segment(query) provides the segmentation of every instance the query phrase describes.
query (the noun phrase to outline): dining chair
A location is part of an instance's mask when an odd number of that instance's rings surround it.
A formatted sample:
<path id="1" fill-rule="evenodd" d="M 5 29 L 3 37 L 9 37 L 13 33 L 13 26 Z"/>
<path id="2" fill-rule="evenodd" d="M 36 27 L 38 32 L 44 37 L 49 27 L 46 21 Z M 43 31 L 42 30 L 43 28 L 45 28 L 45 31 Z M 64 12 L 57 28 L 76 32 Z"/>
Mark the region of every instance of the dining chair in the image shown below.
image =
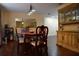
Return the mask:
<path id="1" fill-rule="evenodd" d="M 42 26 L 38 26 L 36 29 L 36 34 L 37 34 L 36 38 L 37 36 L 36 41 L 37 39 L 36 43 L 37 42 L 36 44 L 37 48 L 37 53 L 38 51 L 39 55 L 47 55 L 48 54 L 47 51 L 48 50 L 47 45 L 48 32 L 48 27 L 43 25 Z"/>
<path id="2" fill-rule="evenodd" d="M 28 48 L 28 49 L 31 49 L 30 52 L 32 55 L 37 55 L 38 56 L 38 55 L 47 55 L 47 37 L 48 37 L 48 27 L 47 26 L 43 26 L 43 25 L 42 26 L 39 26 L 36 28 L 36 34 L 32 36 L 28 36 L 26 35 L 25 39 L 26 41 L 25 42 L 28 43 L 32 47 Z M 25 48 L 27 52 L 27 48 L 25 44 Z M 33 41 L 32 39 L 34 39 Z M 35 37 L 35 38 L 34 38 Z M 29 41 L 28 40 L 29 40 Z M 27 41 L 28 41 L 28 42 Z"/>
<path id="3" fill-rule="evenodd" d="M 22 45 L 23 47 L 23 53 L 26 55 L 33 55 L 31 56 L 36 55 L 47 55 L 47 43 L 48 31 L 48 27 L 46 26 L 41 25 L 43 26 L 38 26 L 36 29 L 36 34 L 32 36 L 26 35 L 22 37 L 24 37 L 24 41 L 25 42 L 21 43 L 19 41 L 21 38 L 20 39 L 18 34 L 17 36 L 18 40 L 18 47 L 17 48 L 19 52 L 20 48 L 19 46 Z M 32 40 L 33 39 L 35 40 Z"/>

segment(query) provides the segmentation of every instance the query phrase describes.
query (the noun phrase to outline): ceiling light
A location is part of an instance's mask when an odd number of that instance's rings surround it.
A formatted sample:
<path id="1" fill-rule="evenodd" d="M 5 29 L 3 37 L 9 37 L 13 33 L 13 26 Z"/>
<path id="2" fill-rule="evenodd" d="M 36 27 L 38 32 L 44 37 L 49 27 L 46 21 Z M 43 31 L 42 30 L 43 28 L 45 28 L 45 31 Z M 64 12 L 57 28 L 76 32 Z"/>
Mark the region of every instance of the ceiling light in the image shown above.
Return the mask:
<path id="1" fill-rule="evenodd" d="M 28 14 L 29 16 L 37 10 L 32 9 L 34 10 L 31 10 Z"/>
<path id="2" fill-rule="evenodd" d="M 28 14 L 29 16 L 37 10 L 33 9 L 32 5 L 31 4 L 30 7 Z"/>
<path id="3" fill-rule="evenodd" d="M 35 12 L 37 10 L 33 9 L 32 8 L 32 12 Z"/>

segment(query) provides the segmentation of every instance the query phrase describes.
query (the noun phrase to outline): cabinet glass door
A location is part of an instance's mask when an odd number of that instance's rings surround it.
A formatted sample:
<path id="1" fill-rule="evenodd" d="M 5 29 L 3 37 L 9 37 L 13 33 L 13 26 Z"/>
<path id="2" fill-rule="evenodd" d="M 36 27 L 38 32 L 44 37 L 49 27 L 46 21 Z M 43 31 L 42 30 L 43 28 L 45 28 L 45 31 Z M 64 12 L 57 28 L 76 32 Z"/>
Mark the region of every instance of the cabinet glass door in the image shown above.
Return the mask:
<path id="1" fill-rule="evenodd" d="M 79 9 L 76 9 L 76 20 L 79 20 Z"/>
<path id="2" fill-rule="evenodd" d="M 76 20 L 76 10 L 73 10 L 72 13 L 72 21 Z"/>
<path id="3" fill-rule="evenodd" d="M 64 22 L 64 13 L 59 13 L 59 22 L 62 23 Z"/>
<path id="4" fill-rule="evenodd" d="M 66 22 L 68 22 L 72 20 L 72 16 L 71 11 L 67 12 L 66 11 L 65 16 Z"/>

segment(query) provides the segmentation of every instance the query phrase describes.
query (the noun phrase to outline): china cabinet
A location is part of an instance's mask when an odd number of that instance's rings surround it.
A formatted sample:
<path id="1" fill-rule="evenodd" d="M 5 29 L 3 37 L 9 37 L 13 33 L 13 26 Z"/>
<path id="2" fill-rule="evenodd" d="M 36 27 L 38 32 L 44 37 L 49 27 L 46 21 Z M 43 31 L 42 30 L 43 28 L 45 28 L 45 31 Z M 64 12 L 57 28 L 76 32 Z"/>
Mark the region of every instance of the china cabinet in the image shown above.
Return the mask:
<path id="1" fill-rule="evenodd" d="M 68 4 L 64 4 L 64 8 L 63 5 L 61 9 L 60 7 L 58 10 L 58 25 L 57 38 L 57 44 L 63 47 L 71 50 L 77 52 L 79 52 L 79 4 L 78 3 L 72 4 L 74 3 L 69 3 L 71 4 L 66 5 Z"/>

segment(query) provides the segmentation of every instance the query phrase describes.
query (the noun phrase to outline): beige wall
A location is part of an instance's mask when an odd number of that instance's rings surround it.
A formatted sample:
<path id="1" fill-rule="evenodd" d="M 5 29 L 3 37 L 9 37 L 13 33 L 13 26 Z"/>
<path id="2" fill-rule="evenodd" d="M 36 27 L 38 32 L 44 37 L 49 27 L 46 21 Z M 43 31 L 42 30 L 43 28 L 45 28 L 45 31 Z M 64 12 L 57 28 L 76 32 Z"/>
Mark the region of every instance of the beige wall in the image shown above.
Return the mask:
<path id="1" fill-rule="evenodd" d="M 10 13 L 8 11 L 2 10 L 1 11 L 1 23 L 3 28 L 4 26 L 4 24 L 8 24 L 9 23 L 9 19 Z"/>
<path id="2" fill-rule="evenodd" d="M 32 19 L 36 19 L 37 25 L 38 27 L 38 25 L 42 25 L 43 24 L 43 20 L 44 16 L 43 18 L 40 14 L 34 14 L 30 16 L 29 17 L 26 13 L 14 12 L 10 12 L 10 21 L 9 19 L 11 26 L 15 27 L 15 18 L 22 18 L 24 20 Z M 13 24 L 12 25 L 12 23 L 13 23 Z"/>
<path id="3" fill-rule="evenodd" d="M 37 13 L 35 13 L 30 16 L 29 17 L 26 13 L 18 12 L 14 12 L 2 11 L 2 26 L 4 26 L 4 24 L 9 24 L 10 26 L 15 28 L 16 25 L 15 18 L 22 18 L 23 20 L 32 19 L 36 19 L 37 26 L 45 24 L 44 23 L 44 17 L 41 15 Z"/>

